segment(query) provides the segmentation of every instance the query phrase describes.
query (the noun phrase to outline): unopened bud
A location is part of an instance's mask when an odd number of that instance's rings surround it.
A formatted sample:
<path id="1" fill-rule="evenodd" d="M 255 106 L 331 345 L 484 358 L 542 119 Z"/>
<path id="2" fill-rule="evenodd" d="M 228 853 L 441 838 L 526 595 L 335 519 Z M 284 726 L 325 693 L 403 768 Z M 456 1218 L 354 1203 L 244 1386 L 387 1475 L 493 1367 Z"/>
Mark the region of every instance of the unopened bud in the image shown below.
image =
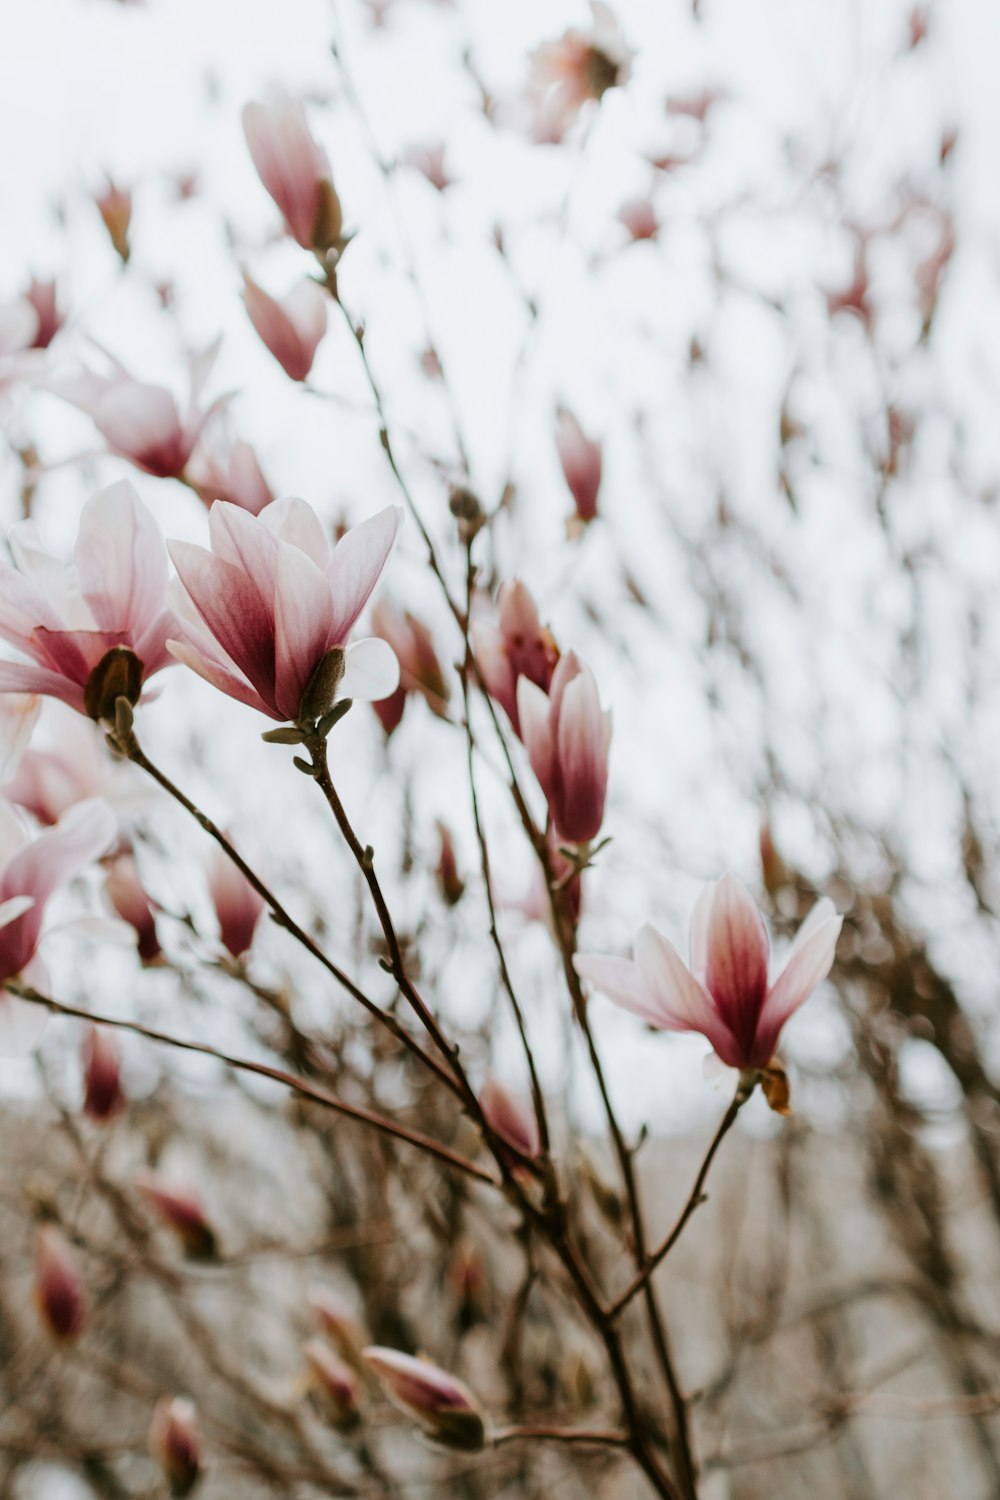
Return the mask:
<path id="1" fill-rule="evenodd" d="M 455 850 L 451 832 L 443 822 L 438 821 L 437 828 L 440 840 L 440 849 L 436 872 L 439 889 L 444 900 L 450 906 L 456 905 L 464 894 L 465 886 L 458 872 Z"/>
<path id="2" fill-rule="evenodd" d="M 153 1172 L 142 1172 L 135 1178 L 135 1185 L 147 1204 L 165 1226 L 171 1230 L 180 1242 L 186 1255 L 193 1260 L 214 1260 L 217 1254 L 217 1242 L 215 1233 L 208 1221 L 199 1195 L 189 1186 L 169 1183 Z"/>
<path id="3" fill-rule="evenodd" d="M 144 668 L 143 664 L 133 652 L 124 646 L 115 646 L 105 654 L 90 673 L 84 691 L 84 703 L 87 714 L 96 721 L 115 725 L 117 700 L 123 696 L 132 707 L 138 703 L 141 692 Z"/>
<path id="4" fill-rule="evenodd" d="M 257 924 L 265 908 L 263 899 L 233 862 L 222 850 L 217 848 L 209 856 L 207 873 L 209 888 L 218 921 L 221 941 L 232 957 L 238 959 L 251 947 Z"/>
<path id="5" fill-rule="evenodd" d="M 311 1389 L 335 1426 L 342 1430 L 347 1430 L 357 1425 L 361 1417 L 359 1388 L 356 1374 L 320 1339 L 313 1339 L 306 1344 L 304 1350 L 311 1376 Z"/>
<path id="6" fill-rule="evenodd" d="M 90 1026 L 85 1036 L 82 1049 L 84 1077 L 84 1113 L 92 1120 L 103 1122 L 110 1120 L 122 1110 L 125 1102 L 120 1076 L 120 1047 L 113 1031 L 106 1027 Z"/>
<path id="7" fill-rule="evenodd" d="M 317 664 L 307 685 L 300 704 L 298 723 L 311 724 L 320 719 L 332 709 L 335 701 L 337 688 L 343 678 L 345 669 L 345 653 L 341 647 L 335 646 L 326 652 Z"/>
<path id="8" fill-rule="evenodd" d="M 119 188 L 109 181 L 105 190 L 95 200 L 97 206 L 113 246 L 123 263 L 127 263 L 130 257 L 129 233 L 132 211 L 132 196 L 130 191 Z"/>
<path id="9" fill-rule="evenodd" d="M 463 486 L 457 486 L 452 489 L 449 499 L 449 507 L 458 524 L 459 539 L 468 546 L 485 523 L 485 517 L 480 500 L 471 490 Z"/>
<path id="10" fill-rule="evenodd" d="M 469 1452 L 479 1452 L 487 1443 L 487 1425 L 485 1415 L 471 1391 L 458 1379 L 429 1362 L 390 1348 L 371 1346 L 363 1351 L 365 1360 L 378 1378 L 388 1399 L 401 1411 L 415 1421 L 430 1441 L 445 1448 Z"/>
<path id="11" fill-rule="evenodd" d="M 495 1078 L 488 1077 L 480 1092 L 479 1101 L 486 1121 L 492 1131 L 522 1155 L 531 1158 L 538 1156 L 541 1148 L 537 1121 L 532 1107 L 527 1099 L 509 1090 Z"/>
<path id="12" fill-rule="evenodd" d="M 84 1282 L 76 1255 L 66 1238 L 55 1225 L 47 1224 L 39 1229 L 36 1240 L 34 1282 L 34 1300 L 41 1319 L 52 1336 L 61 1341 L 74 1341 L 81 1335 L 86 1319 L 86 1299 Z"/>
<path id="13" fill-rule="evenodd" d="M 365 1329 L 345 1300 L 323 1286 L 315 1286 L 308 1292 L 308 1302 L 320 1328 L 343 1360 L 357 1368 L 362 1367 L 361 1352 L 366 1340 Z"/>
<path id="14" fill-rule="evenodd" d="M 183 1497 L 191 1493 L 200 1478 L 202 1463 L 202 1444 L 196 1409 L 191 1401 L 178 1397 L 160 1399 L 155 1409 L 150 1429 L 149 1440 L 150 1452 L 162 1470 L 172 1496 Z"/>
<path id="15" fill-rule="evenodd" d="M 152 906 L 139 878 L 134 859 L 128 854 L 123 854 L 114 860 L 105 877 L 105 890 L 118 916 L 132 927 L 136 934 L 138 954 L 143 964 L 153 964 L 161 959 L 161 950 Z"/>

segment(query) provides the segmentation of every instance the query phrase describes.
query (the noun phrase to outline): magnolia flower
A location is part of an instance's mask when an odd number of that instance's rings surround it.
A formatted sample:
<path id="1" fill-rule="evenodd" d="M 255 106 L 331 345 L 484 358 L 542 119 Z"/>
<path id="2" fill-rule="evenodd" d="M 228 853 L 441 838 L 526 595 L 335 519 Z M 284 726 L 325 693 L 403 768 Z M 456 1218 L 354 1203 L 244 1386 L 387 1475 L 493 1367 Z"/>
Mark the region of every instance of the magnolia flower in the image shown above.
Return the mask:
<path id="1" fill-rule="evenodd" d="M 780 976 L 768 984 L 769 943 L 763 920 L 754 900 L 740 881 L 728 874 L 706 888 L 695 907 L 690 931 L 690 966 L 686 966 L 670 943 L 650 925 L 643 926 L 635 940 L 635 960 L 587 955 L 574 960 L 578 973 L 614 1001 L 658 1029 L 699 1032 L 707 1038 L 723 1063 L 739 1069 L 763 1070 L 771 1063 L 782 1027 L 831 969 L 842 922 L 830 899 L 820 899 L 800 928 Z"/>
<path id="2" fill-rule="evenodd" d="M 333 187 L 330 164 L 325 152 L 313 138 L 301 103 L 290 101 L 274 107 L 255 102 L 247 105 L 243 112 L 243 126 L 248 147 L 259 177 L 284 217 L 288 231 L 303 248 L 324 252 L 340 247 L 342 238 L 342 213 L 339 200 Z"/>
<path id="3" fill-rule="evenodd" d="M 427 1437 L 443 1447 L 471 1452 L 480 1451 L 485 1445 L 487 1438 L 485 1417 L 474 1395 L 461 1381 L 428 1361 L 386 1347 L 370 1346 L 363 1351 L 365 1361 L 378 1377 L 386 1394 L 395 1406 L 419 1425 Z"/>
<path id="4" fill-rule="evenodd" d="M 54 1224 L 46 1224 L 39 1229 L 36 1240 L 34 1275 L 34 1300 L 41 1319 L 52 1336 L 63 1342 L 74 1342 L 83 1331 L 87 1314 L 85 1286 L 76 1254 L 62 1232 Z"/>
<path id="5" fill-rule="evenodd" d="M 253 448 L 247 442 L 235 441 L 224 460 L 205 453 L 203 448 L 194 456 L 185 476 L 208 509 L 217 500 L 224 500 L 256 515 L 275 498 L 261 469 Z"/>
<path id="6" fill-rule="evenodd" d="M 215 847 L 208 857 L 208 885 L 219 925 L 221 941 L 233 958 L 238 959 L 250 948 L 258 921 L 265 908 L 263 899 L 236 866 L 220 848 Z"/>
<path id="7" fill-rule="evenodd" d="M 336 1293 L 323 1286 L 318 1285 L 310 1288 L 307 1299 L 310 1307 L 323 1333 L 339 1354 L 349 1365 L 360 1367 L 362 1349 L 366 1340 L 365 1330 L 350 1305 Z"/>
<path id="8" fill-rule="evenodd" d="M 556 41 L 544 44 L 533 54 L 532 83 L 538 96 L 541 119 L 548 139 L 557 139 L 589 100 L 599 101 L 610 88 L 624 84 L 629 78 L 631 53 L 625 45 L 618 25 L 609 9 L 598 0 L 590 0 L 594 26 L 588 34 L 572 28 Z"/>
<path id="9" fill-rule="evenodd" d="M 633 241 L 656 239 L 660 226 L 653 206 L 648 198 L 634 198 L 623 203 L 618 213 L 618 218 L 627 230 Z"/>
<path id="10" fill-rule="evenodd" d="M 51 826 L 75 803 L 101 795 L 111 804 L 119 803 L 119 813 L 126 793 L 138 801 L 149 800 L 145 782 L 134 784 L 129 779 L 130 767 L 112 762 L 97 727 L 56 700 L 49 700 L 41 729 L 47 732 L 46 748 L 31 747 L 23 754 L 11 779 L 0 787 L 0 794 L 27 811 L 42 824 Z M 0 700 L 0 723 L 7 703 L 20 702 L 20 695 L 8 692 Z"/>
<path id="11" fill-rule="evenodd" d="M 452 180 L 446 169 L 444 159 L 445 149 L 442 143 L 411 147 L 404 153 L 403 160 L 410 166 L 421 173 L 425 178 L 437 191 L 442 192 L 449 186 Z"/>
<path id="12" fill-rule="evenodd" d="M 262 341 L 290 378 L 296 381 L 304 381 L 311 371 L 316 351 L 326 331 L 327 325 L 326 299 L 319 285 L 309 277 L 301 280 L 283 300 L 273 299 L 248 274 L 244 273 L 244 299 L 249 317 Z"/>
<path id="13" fill-rule="evenodd" d="M 565 479 L 575 504 L 577 518 L 584 523 L 594 520 L 597 514 L 597 503 L 602 474 L 602 451 L 600 443 L 587 438 L 574 415 L 565 408 L 560 408 L 557 414 L 556 444 Z"/>
<path id="14" fill-rule="evenodd" d="M 515 1094 L 494 1077 L 489 1076 L 480 1090 L 479 1102 L 488 1125 L 504 1141 L 526 1158 L 538 1157 L 541 1146 L 536 1116 L 530 1102 L 522 1096 Z"/>
<path id="15" fill-rule="evenodd" d="M 121 1054 L 118 1040 L 111 1028 L 93 1025 L 88 1028 L 83 1044 L 84 1113 L 91 1119 L 98 1122 L 106 1122 L 119 1113 L 126 1102 L 121 1083 Z"/>
<path id="16" fill-rule="evenodd" d="M 518 680 L 523 676 L 547 694 L 560 652 L 549 629 L 541 626 L 536 606 L 530 592 L 516 579 L 501 586 L 498 596 L 498 622 L 473 621 L 471 632 L 477 662 L 487 692 L 503 708 L 517 733 L 521 732 L 517 701 Z"/>
<path id="17" fill-rule="evenodd" d="M 25 294 L 26 299 L 35 311 L 37 323 L 31 347 L 38 350 L 46 349 L 65 322 L 65 316 L 59 308 L 56 283 L 52 279 L 43 281 L 33 278 Z"/>
<path id="18" fill-rule="evenodd" d="M 318 1396 L 333 1425 L 340 1430 L 348 1430 L 358 1424 L 361 1415 L 359 1383 L 352 1369 L 336 1356 L 322 1339 L 312 1339 L 305 1344 L 303 1352 L 309 1365 L 312 1391 Z"/>
<path id="19" fill-rule="evenodd" d="M 194 1189 L 186 1184 L 172 1182 L 154 1172 L 144 1171 L 136 1176 L 135 1185 L 149 1207 L 166 1227 L 174 1233 L 187 1256 L 193 1260 L 214 1260 L 217 1252 L 216 1235 L 209 1222 L 200 1196 Z"/>
<path id="20" fill-rule="evenodd" d="M 174 396 L 167 388 L 136 380 L 115 360 L 113 374 L 101 375 L 88 371 L 79 375 L 51 381 L 46 389 L 88 414 L 112 451 L 154 477 L 180 477 L 205 426 L 229 397 L 222 397 L 207 408 L 200 405 L 201 388 L 214 361 L 214 348 L 195 361 L 187 411 L 182 417 Z"/>
<path id="21" fill-rule="evenodd" d="M 334 697 L 373 700 L 390 694 L 398 684 L 398 663 L 386 642 L 370 638 L 348 646 L 348 637 L 375 586 L 392 551 L 403 514 L 393 506 L 349 530 L 331 551 L 317 514 L 302 500 L 276 501 L 255 517 L 226 502 L 216 502 L 209 515 L 212 552 L 182 541 L 171 544 L 170 552 L 186 593 L 183 638 L 170 641 L 173 654 L 221 690 L 277 720 L 297 722 L 319 718 L 330 709 Z"/>
<path id="22" fill-rule="evenodd" d="M 113 246 L 123 263 L 127 263 L 130 257 L 129 233 L 132 214 L 132 195 L 129 190 L 120 188 L 108 179 L 106 187 L 94 200 Z"/>
<path id="23" fill-rule="evenodd" d="M 429 631 L 426 625 L 410 612 L 402 613 L 384 599 L 373 606 L 371 622 L 374 635 L 387 642 L 398 660 L 400 671 L 400 690 L 403 694 L 418 693 L 423 695 L 431 709 L 440 717 L 446 717 L 449 689 Z"/>
<path id="24" fill-rule="evenodd" d="M 26 692 L 52 696 L 97 720 L 113 715 L 115 698 L 121 694 L 136 704 L 146 679 L 172 662 L 165 643 L 178 626 L 166 603 L 167 559 L 159 528 L 130 485 L 122 481 L 95 495 L 83 508 L 71 572 L 43 548 L 30 521 L 13 527 L 9 539 L 17 568 L 0 561 L 0 636 L 32 658 L 33 665 L 0 661 L 0 692 Z"/>
<path id="25" fill-rule="evenodd" d="M 166 1478 L 171 1496 L 184 1497 L 191 1493 L 200 1477 L 202 1444 L 196 1409 L 191 1401 L 178 1397 L 164 1398 L 157 1403 L 150 1428 L 149 1439 L 150 1451 Z"/>
<path id="26" fill-rule="evenodd" d="M 10 804 L 0 800 L 0 986 L 18 976 L 42 988 L 46 982 L 45 970 L 36 956 L 46 904 L 57 888 L 79 873 L 107 850 L 116 833 L 115 819 L 109 808 L 100 800 L 77 804 L 56 826 L 31 840 Z M 14 1054 L 29 1050 L 40 1037 L 46 1021 L 46 1010 L 0 987 L 0 1052 Z"/>
<path id="27" fill-rule="evenodd" d="M 547 695 L 525 676 L 518 682 L 517 701 L 522 737 L 534 772 L 545 795 L 556 834 L 567 844 L 585 845 L 595 838 L 603 820 L 607 786 L 611 720 L 610 713 L 601 709 L 596 682 L 590 670 L 571 651 L 559 659 Z"/>
<path id="28" fill-rule="evenodd" d="M 160 960 L 162 952 L 157 932 L 154 910 L 139 877 L 134 858 L 128 852 L 115 857 L 105 877 L 105 891 L 118 916 L 134 930 L 138 954 L 143 964 L 155 964 Z"/>

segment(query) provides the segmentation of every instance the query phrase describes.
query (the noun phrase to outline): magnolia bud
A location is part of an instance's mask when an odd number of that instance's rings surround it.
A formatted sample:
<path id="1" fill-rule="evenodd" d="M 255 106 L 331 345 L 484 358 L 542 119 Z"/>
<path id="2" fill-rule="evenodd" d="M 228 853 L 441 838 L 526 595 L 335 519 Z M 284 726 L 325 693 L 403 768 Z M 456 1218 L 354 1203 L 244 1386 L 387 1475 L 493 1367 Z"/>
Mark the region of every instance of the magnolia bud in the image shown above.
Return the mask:
<path id="1" fill-rule="evenodd" d="M 216 1235 L 208 1222 L 200 1197 L 189 1186 L 171 1184 L 153 1172 L 142 1172 L 135 1178 L 135 1185 L 150 1208 L 162 1222 L 176 1235 L 188 1257 L 193 1260 L 214 1260 L 217 1253 Z"/>
<path id="2" fill-rule="evenodd" d="M 321 1286 L 310 1288 L 308 1302 L 322 1331 L 343 1359 L 355 1367 L 361 1367 L 361 1353 L 365 1340 L 365 1330 L 347 1303 L 335 1293 Z"/>
<path id="3" fill-rule="evenodd" d="M 130 191 L 118 188 L 112 182 L 108 181 L 107 187 L 95 200 L 113 246 L 123 263 L 127 263 L 130 256 L 129 232 L 132 212 L 132 196 Z"/>
<path id="4" fill-rule="evenodd" d="M 122 854 L 113 861 L 105 877 L 105 890 L 118 916 L 132 927 L 136 933 L 138 954 L 144 964 L 156 963 L 162 955 L 152 906 L 139 878 L 134 859 L 128 854 Z"/>
<path id="5" fill-rule="evenodd" d="M 149 1435 L 150 1452 L 162 1470 L 172 1496 L 183 1497 L 191 1493 L 199 1479 L 201 1471 L 201 1438 L 195 1405 L 190 1401 L 179 1397 L 165 1398 L 158 1402 L 154 1412 Z"/>
<path id="6" fill-rule="evenodd" d="M 103 1122 L 109 1120 L 121 1111 L 125 1102 L 120 1079 L 120 1048 L 114 1032 L 106 1027 L 90 1026 L 85 1036 L 82 1049 L 84 1073 L 84 1113 L 93 1120 Z"/>
<path id="7" fill-rule="evenodd" d="M 463 895 L 465 886 L 458 872 L 453 840 L 449 828 L 442 822 L 438 820 L 437 827 L 440 840 L 440 849 L 436 872 L 438 887 L 445 902 L 450 906 L 456 905 Z"/>
<path id="8" fill-rule="evenodd" d="M 416 1422 L 429 1440 L 445 1448 L 469 1452 L 480 1451 L 487 1443 L 487 1426 L 485 1416 L 472 1392 L 458 1379 L 429 1362 L 390 1348 L 371 1346 L 363 1351 L 364 1358 L 379 1380 L 387 1397 L 397 1408 Z"/>
<path id="9" fill-rule="evenodd" d="M 66 1238 L 55 1225 L 47 1224 L 39 1229 L 36 1241 L 34 1283 L 34 1298 L 37 1309 L 49 1333 L 61 1341 L 74 1341 L 81 1335 L 86 1319 L 86 1300 L 84 1283 L 76 1255 Z"/>
<path id="10" fill-rule="evenodd" d="M 265 904 L 262 898 L 228 856 L 220 849 L 214 849 L 209 857 L 207 872 L 209 888 L 219 925 L 221 941 L 233 958 L 240 958 L 251 946 L 258 921 L 264 910 Z"/>
<path id="11" fill-rule="evenodd" d="M 541 1149 L 537 1122 L 534 1111 L 527 1100 L 509 1090 L 495 1078 L 488 1077 L 480 1092 L 479 1101 L 486 1121 L 493 1132 L 524 1156 L 531 1158 L 537 1157 Z"/>
<path id="12" fill-rule="evenodd" d="M 321 1339 L 312 1339 L 305 1345 L 304 1350 L 312 1378 L 312 1390 L 320 1399 L 334 1426 L 346 1431 L 360 1422 L 360 1398 L 357 1378 L 351 1369 L 331 1351 Z"/>
<path id="13" fill-rule="evenodd" d="M 587 438 L 574 415 L 565 408 L 559 408 L 557 415 L 556 444 L 565 479 L 574 501 L 579 522 L 585 524 L 594 520 L 598 511 L 598 495 L 602 474 L 602 451 L 600 443 Z"/>

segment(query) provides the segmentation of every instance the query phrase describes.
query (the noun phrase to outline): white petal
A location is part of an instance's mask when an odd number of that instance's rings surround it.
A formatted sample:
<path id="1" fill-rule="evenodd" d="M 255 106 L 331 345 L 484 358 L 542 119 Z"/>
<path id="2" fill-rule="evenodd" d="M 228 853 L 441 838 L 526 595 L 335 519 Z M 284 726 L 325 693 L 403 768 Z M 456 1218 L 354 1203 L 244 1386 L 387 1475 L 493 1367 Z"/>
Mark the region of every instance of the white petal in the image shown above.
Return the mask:
<path id="1" fill-rule="evenodd" d="M 391 695 L 399 685 L 399 662 L 388 643 L 374 636 L 348 645 L 345 655 L 345 671 L 337 692 L 339 699 L 351 698 L 363 701 L 377 701 Z"/>

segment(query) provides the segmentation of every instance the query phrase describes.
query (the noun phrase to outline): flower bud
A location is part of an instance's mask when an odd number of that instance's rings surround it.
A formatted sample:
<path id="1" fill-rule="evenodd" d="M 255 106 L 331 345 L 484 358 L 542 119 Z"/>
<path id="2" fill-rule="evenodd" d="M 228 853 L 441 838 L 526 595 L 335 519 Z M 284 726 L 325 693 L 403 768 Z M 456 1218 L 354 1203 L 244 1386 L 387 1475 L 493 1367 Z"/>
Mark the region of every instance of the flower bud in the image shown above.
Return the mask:
<path id="1" fill-rule="evenodd" d="M 190 1401 L 179 1397 L 164 1398 L 158 1402 L 154 1412 L 149 1435 L 150 1452 L 164 1474 L 171 1496 L 182 1497 L 189 1495 L 197 1483 L 201 1473 L 201 1437 L 195 1405 Z"/>
<path id="2" fill-rule="evenodd" d="M 497 597 L 498 617 L 496 625 L 480 621 L 473 622 L 471 632 L 477 660 L 487 692 L 504 709 L 516 732 L 521 735 L 517 704 L 517 682 L 524 676 L 547 693 L 559 656 L 559 650 L 550 630 L 541 625 L 534 599 L 524 584 L 515 579 L 502 584 Z"/>
<path id="3" fill-rule="evenodd" d="M 106 228 L 113 247 L 123 263 L 127 264 L 130 257 L 129 233 L 132 213 L 132 196 L 130 191 L 118 188 L 109 180 L 105 189 L 95 200 L 96 205 Z"/>
<path id="4" fill-rule="evenodd" d="M 74 1342 L 81 1334 L 86 1320 L 86 1300 L 84 1283 L 76 1255 L 66 1238 L 54 1224 L 46 1224 L 39 1229 L 36 1240 L 34 1280 L 34 1299 L 39 1314 L 49 1333 L 59 1341 Z"/>
<path id="5" fill-rule="evenodd" d="M 349 1430 L 360 1422 L 360 1394 L 356 1374 L 320 1339 L 312 1339 L 305 1345 L 304 1351 L 310 1370 L 312 1391 L 319 1399 L 334 1426 L 341 1430 Z"/>
<path id="6" fill-rule="evenodd" d="M 89 676 L 84 691 L 84 705 L 86 713 L 95 721 L 115 724 L 117 699 L 124 697 L 133 707 L 138 703 L 142 687 L 144 665 L 134 653 L 126 647 L 120 645 L 111 648 L 94 667 Z"/>
<path id="7" fill-rule="evenodd" d="M 114 1032 L 108 1027 L 90 1026 L 85 1036 L 82 1049 L 84 1074 L 84 1113 L 93 1121 L 106 1122 L 119 1113 L 126 1104 L 120 1078 L 120 1047 Z"/>
<path id="8" fill-rule="evenodd" d="M 65 318 L 58 304 L 56 283 L 52 280 L 43 281 L 33 278 L 25 294 L 26 299 L 34 309 L 37 316 L 37 327 L 32 345 L 36 349 L 46 349 L 65 322 Z"/>
<path id="9" fill-rule="evenodd" d="M 243 113 L 244 130 L 249 150 L 260 179 L 284 217 L 287 229 L 302 247 L 324 254 L 343 248 L 343 220 L 340 202 L 332 184 L 330 166 L 326 154 L 313 138 L 302 105 L 295 100 L 271 107 L 258 103 L 248 104 Z"/>
<path id="10" fill-rule="evenodd" d="M 257 924 L 265 906 L 263 899 L 221 849 L 215 848 L 209 856 L 207 871 L 209 888 L 219 925 L 221 941 L 233 958 L 239 959 L 251 946 Z"/>
<path id="11" fill-rule="evenodd" d="M 443 822 L 438 821 L 437 826 L 440 842 L 440 848 L 436 871 L 437 883 L 443 899 L 450 906 L 455 906 L 461 898 L 465 889 L 465 885 L 459 874 L 451 831 Z"/>
<path id="12" fill-rule="evenodd" d="M 379 1380 L 387 1397 L 401 1411 L 415 1421 L 429 1440 L 445 1448 L 468 1452 L 479 1452 L 487 1443 L 487 1426 L 485 1416 L 472 1392 L 460 1381 L 430 1362 L 387 1347 L 371 1346 L 363 1351 L 364 1358 Z"/>
<path id="13" fill-rule="evenodd" d="M 136 1187 L 150 1208 L 164 1225 L 174 1233 L 189 1258 L 193 1260 L 214 1260 L 217 1254 L 217 1242 L 215 1233 L 208 1221 L 199 1195 L 187 1185 L 171 1184 L 158 1174 L 147 1171 L 139 1174 L 135 1180 Z"/>
<path id="14" fill-rule="evenodd" d="M 343 1360 L 356 1367 L 361 1367 L 361 1352 L 366 1337 L 364 1328 L 346 1301 L 325 1287 L 315 1285 L 308 1293 L 308 1303 L 321 1329 Z"/>
<path id="15" fill-rule="evenodd" d="M 596 519 L 598 495 L 602 474 L 602 450 L 600 444 L 587 438 L 574 415 L 564 408 L 560 408 L 557 415 L 556 444 L 565 479 L 576 506 L 576 519 L 585 524 Z"/>
<path id="16" fill-rule="evenodd" d="M 510 1091 L 494 1077 L 489 1076 L 480 1091 L 479 1100 L 487 1124 L 497 1135 L 523 1155 L 530 1158 L 537 1157 L 541 1149 L 537 1123 L 534 1112 L 528 1100 Z"/>
<path id="17" fill-rule="evenodd" d="M 105 891 L 119 917 L 133 928 L 136 934 L 138 953 L 143 964 L 153 964 L 160 960 L 161 952 L 152 905 L 140 881 L 134 860 L 130 854 L 121 854 L 113 861 L 105 877 Z"/>
<path id="18" fill-rule="evenodd" d="M 327 309 L 324 294 L 315 281 L 305 277 L 284 299 L 274 299 L 245 272 L 244 300 L 249 318 L 264 344 L 292 380 L 305 381 L 311 371 L 317 349 L 327 329 Z"/>

